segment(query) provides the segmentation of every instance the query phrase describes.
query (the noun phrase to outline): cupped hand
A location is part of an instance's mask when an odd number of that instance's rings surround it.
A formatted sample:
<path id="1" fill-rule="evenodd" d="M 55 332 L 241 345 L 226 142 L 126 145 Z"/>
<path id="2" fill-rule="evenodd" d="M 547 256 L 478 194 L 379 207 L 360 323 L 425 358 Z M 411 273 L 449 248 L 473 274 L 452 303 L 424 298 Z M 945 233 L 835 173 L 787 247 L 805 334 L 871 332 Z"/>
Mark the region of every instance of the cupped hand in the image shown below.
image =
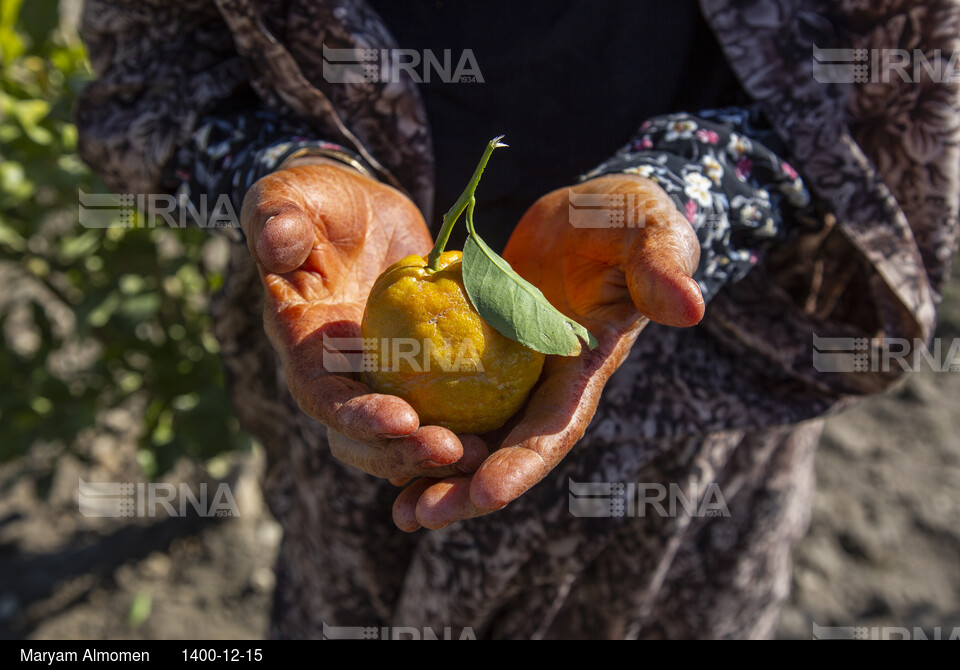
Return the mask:
<path id="1" fill-rule="evenodd" d="M 349 341 L 360 342 L 360 324 L 367 296 L 376 278 L 388 266 L 409 254 L 426 254 L 432 246 L 430 234 L 417 208 L 406 196 L 351 169 L 322 159 L 312 164 L 302 164 L 267 175 L 252 186 L 244 198 L 240 221 L 251 253 L 258 265 L 265 290 L 264 323 L 269 339 L 281 358 L 288 388 L 304 412 L 327 425 L 331 453 L 341 461 L 378 477 L 401 478 L 424 475 L 443 476 L 472 472 L 489 452 L 477 437 L 460 438 L 440 426 L 420 426 L 416 411 L 399 397 L 379 394 L 356 380 L 349 370 L 349 356 L 341 356 L 338 346 L 347 341 L 346 349 L 360 350 Z"/>
<path id="2" fill-rule="evenodd" d="M 687 327 L 697 324 L 704 314 L 704 302 L 696 282 L 691 277 L 699 261 L 700 249 L 695 231 L 661 187 L 650 180 L 632 174 L 601 177 L 545 195 L 528 210 L 513 233 L 503 255 L 519 274 L 538 287 L 555 307 L 590 330 L 600 344 L 574 357 L 548 356 L 538 385 L 505 437 L 475 473 L 439 478 L 432 474 L 413 482 L 399 495 L 394 506 L 394 521 L 402 530 L 413 531 L 421 527 L 440 528 L 457 521 L 499 510 L 534 486 L 554 468 L 583 435 L 594 414 L 606 383 L 624 360 L 639 333 L 650 320 L 670 326 Z M 625 220 L 639 222 L 636 227 L 582 228 L 570 224 L 570 193 L 585 194 L 621 194 L 635 209 Z"/>

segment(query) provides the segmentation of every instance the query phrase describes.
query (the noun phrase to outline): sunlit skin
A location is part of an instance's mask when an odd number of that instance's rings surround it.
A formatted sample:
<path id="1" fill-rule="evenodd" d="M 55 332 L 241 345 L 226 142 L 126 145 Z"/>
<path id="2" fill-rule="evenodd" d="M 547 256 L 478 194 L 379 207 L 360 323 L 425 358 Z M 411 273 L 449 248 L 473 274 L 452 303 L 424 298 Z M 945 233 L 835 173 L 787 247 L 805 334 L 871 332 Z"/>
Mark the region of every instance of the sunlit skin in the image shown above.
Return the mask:
<path id="1" fill-rule="evenodd" d="M 569 223 L 567 187 L 538 199 L 520 221 L 503 254 L 517 272 L 540 288 L 553 305 L 588 328 L 599 340 L 598 348 L 575 357 L 548 356 L 535 392 L 503 431 L 482 436 L 457 435 L 440 426 L 421 426 L 417 413 L 400 397 L 378 394 L 350 376 L 327 372 L 323 367 L 323 335 L 358 338 L 364 305 L 375 280 L 388 266 L 410 254 L 427 255 L 433 243 L 419 211 L 405 195 L 343 166 L 315 159 L 264 177 L 246 195 L 241 216 L 251 253 L 258 264 L 265 289 L 264 327 L 282 361 L 289 389 L 303 411 L 327 425 L 331 454 L 345 464 L 405 486 L 394 503 L 393 520 L 400 529 L 436 528 L 501 509 L 531 488 L 552 470 L 582 436 L 594 414 L 606 381 L 621 364 L 647 320 L 680 327 L 694 326 L 703 317 L 704 303 L 692 274 L 699 260 L 699 244 L 692 228 L 657 184 L 635 175 L 600 177 L 572 187 L 575 192 L 635 194 L 643 227 L 577 229 Z"/>

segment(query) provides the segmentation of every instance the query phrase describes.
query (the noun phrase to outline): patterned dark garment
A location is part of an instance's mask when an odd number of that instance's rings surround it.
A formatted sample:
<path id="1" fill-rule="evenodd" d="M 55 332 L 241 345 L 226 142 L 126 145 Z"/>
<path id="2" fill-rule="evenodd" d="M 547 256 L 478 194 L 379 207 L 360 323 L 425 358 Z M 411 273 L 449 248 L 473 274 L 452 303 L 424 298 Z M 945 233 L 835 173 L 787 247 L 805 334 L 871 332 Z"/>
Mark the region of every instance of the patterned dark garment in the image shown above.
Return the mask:
<path id="1" fill-rule="evenodd" d="M 819 227 L 812 208 L 810 195 L 796 171 L 759 140 L 778 142 L 775 136 L 756 127 L 757 110 L 728 109 L 701 113 L 699 118 L 683 113 L 654 118 L 641 125 L 639 135 L 609 160 L 582 177 L 586 179 L 613 173 L 636 174 L 653 180 L 664 189 L 697 232 L 701 247 L 700 263 L 695 276 L 707 302 L 726 284 L 739 281 L 756 265 L 764 248 L 798 234 L 803 227 L 815 230 Z M 710 122 L 705 118 L 713 118 L 723 123 Z"/>
<path id="2" fill-rule="evenodd" d="M 779 605 L 788 592 L 790 544 L 805 530 L 812 496 L 812 459 L 824 416 L 895 382 L 895 373 L 820 373 L 812 363 L 812 337 L 929 338 L 958 233 L 958 90 L 954 82 L 822 83 L 813 76 L 812 47 L 958 49 L 958 0 L 737 0 L 700 0 L 700 10 L 751 102 L 749 117 L 734 111 L 657 118 L 596 172 L 632 171 L 657 177 L 698 229 L 705 257 L 697 278 L 711 299 L 705 320 L 692 330 L 648 325 L 609 384 L 586 436 L 548 477 L 505 509 L 443 529 L 406 535 L 393 528 L 389 513 L 397 488 L 338 463 L 329 455 L 323 426 L 298 411 L 262 328 L 259 277 L 244 244 L 234 243 L 225 288 L 215 297 L 214 319 L 239 419 L 268 450 L 264 492 L 285 533 L 279 556 L 271 635 L 278 637 L 320 637 L 325 623 L 334 626 L 466 627 L 485 638 L 626 637 L 761 637 L 773 634 Z M 88 0 L 83 31 L 98 78 L 84 93 L 77 111 L 82 154 L 111 187 L 124 193 L 184 189 L 230 193 L 234 198 L 292 142 L 333 143 L 354 153 L 381 179 L 404 189 L 432 221 L 433 153 L 420 94 L 410 81 L 339 85 L 324 81 L 320 46 L 375 48 L 396 46 L 377 16 L 359 0 L 314 1 L 194 0 L 187 2 Z M 570 481 L 673 485 L 698 504 L 664 515 L 613 506 L 610 517 L 575 516 L 569 504 Z M 266 124 L 292 124 L 296 131 L 250 131 L 216 163 L 198 135 L 239 123 L 233 101 L 251 95 Z M 729 516 L 695 513 L 717 483 Z"/>

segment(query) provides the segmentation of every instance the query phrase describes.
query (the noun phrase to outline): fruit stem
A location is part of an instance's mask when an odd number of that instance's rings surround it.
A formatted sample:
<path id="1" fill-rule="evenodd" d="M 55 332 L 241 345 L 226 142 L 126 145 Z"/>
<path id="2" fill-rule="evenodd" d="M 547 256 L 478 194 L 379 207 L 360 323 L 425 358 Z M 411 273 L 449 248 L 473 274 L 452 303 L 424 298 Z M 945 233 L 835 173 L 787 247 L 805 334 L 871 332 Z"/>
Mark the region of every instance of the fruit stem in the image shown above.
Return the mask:
<path id="1" fill-rule="evenodd" d="M 453 206 L 443 217 L 443 224 L 437 238 L 435 245 L 428 256 L 427 268 L 431 271 L 437 271 L 439 267 L 439 257 L 443 252 L 451 234 L 454 225 L 467 207 L 475 202 L 475 192 L 489 158 L 495 149 L 508 146 L 500 141 L 504 137 L 501 135 L 491 140 L 487 145 L 476 169 L 462 194 Z M 472 233 L 472 221 L 470 221 L 471 227 Z"/>
<path id="2" fill-rule="evenodd" d="M 476 232 L 474 226 L 473 215 L 476 203 L 475 198 L 471 198 L 466 210 L 465 222 L 467 226 L 469 234 L 476 237 Z"/>

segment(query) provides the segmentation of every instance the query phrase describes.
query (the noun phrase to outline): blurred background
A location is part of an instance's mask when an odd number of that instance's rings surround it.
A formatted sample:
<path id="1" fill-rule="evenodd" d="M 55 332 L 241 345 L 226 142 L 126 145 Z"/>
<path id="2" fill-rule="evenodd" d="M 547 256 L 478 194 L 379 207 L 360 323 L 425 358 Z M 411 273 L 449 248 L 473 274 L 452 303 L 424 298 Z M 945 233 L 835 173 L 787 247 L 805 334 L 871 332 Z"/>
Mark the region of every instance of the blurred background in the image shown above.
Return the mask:
<path id="1" fill-rule="evenodd" d="M 78 225 L 78 192 L 107 193 L 76 155 L 77 132 L 70 119 L 74 99 L 92 75 L 77 30 L 80 0 L 1 0 L 0 5 L 0 351 L 0 638 L 256 638 L 265 634 L 274 578 L 271 566 L 282 533 L 263 506 L 257 483 L 263 455 L 233 417 L 207 312 L 208 296 L 220 286 L 226 259 L 226 242 L 205 231 L 130 226 L 91 230 Z M 818 491 L 810 531 L 794 552 L 793 592 L 781 618 L 780 637 L 811 638 L 813 626 L 864 626 L 941 627 L 946 637 L 960 618 L 960 373 L 919 371 L 890 392 L 830 420 L 817 460 Z M 229 483 L 241 513 L 238 518 L 84 518 L 77 510 L 77 481 L 120 482 Z M 960 338 L 960 282 L 955 280 L 941 310 L 938 337 Z"/>

